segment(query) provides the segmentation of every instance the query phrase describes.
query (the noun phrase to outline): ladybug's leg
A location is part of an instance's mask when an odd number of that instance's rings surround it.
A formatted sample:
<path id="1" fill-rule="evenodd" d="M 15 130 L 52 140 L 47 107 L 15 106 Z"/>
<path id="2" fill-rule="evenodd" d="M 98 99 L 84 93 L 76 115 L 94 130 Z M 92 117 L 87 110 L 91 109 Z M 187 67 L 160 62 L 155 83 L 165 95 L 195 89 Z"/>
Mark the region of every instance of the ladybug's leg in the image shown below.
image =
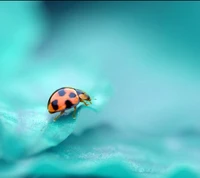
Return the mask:
<path id="1" fill-rule="evenodd" d="M 54 122 L 64 113 L 64 109 L 63 111 L 61 111 L 59 115 L 54 118 Z"/>
<path id="2" fill-rule="evenodd" d="M 87 104 L 84 100 L 80 101 L 83 102 L 85 106 L 88 106 L 90 104 Z"/>
<path id="3" fill-rule="evenodd" d="M 76 106 L 74 106 L 73 119 L 76 119 Z"/>

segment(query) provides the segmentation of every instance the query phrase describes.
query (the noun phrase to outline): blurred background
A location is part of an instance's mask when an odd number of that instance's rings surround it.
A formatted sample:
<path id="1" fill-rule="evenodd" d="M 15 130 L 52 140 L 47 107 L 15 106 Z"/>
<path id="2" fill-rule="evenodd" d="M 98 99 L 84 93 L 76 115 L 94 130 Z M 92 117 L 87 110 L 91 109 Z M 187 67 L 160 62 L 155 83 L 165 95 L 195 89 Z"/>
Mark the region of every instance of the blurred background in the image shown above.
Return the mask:
<path id="1" fill-rule="evenodd" d="M 200 127 L 199 122 L 200 114 L 199 110 L 200 100 L 200 52 L 199 48 L 200 42 L 200 2 L 117 2 L 39 1 L 35 2 L 0 2 L 0 21 L 1 25 L 0 32 L 0 94 L 1 122 L 7 128 L 7 122 L 5 118 L 11 115 L 14 119 L 9 120 L 9 124 L 15 129 L 9 135 L 15 135 L 15 130 L 23 127 L 22 123 L 29 119 L 33 121 L 27 128 L 31 129 L 37 119 L 40 125 L 38 117 L 45 118 L 49 117 L 46 109 L 46 105 L 50 95 L 57 89 L 64 86 L 69 86 L 82 89 L 95 98 L 93 108 L 96 112 L 83 108 L 79 113 L 76 123 L 68 139 L 64 136 L 53 149 L 48 150 L 44 154 L 48 153 L 61 155 L 67 159 L 79 161 L 83 159 L 89 166 L 97 159 L 105 160 L 115 152 L 114 158 L 123 158 L 130 169 L 130 174 L 122 171 L 119 177 L 134 177 L 133 173 L 146 177 L 176 176 L 199 177 L 200 146 L 199 141 Z M 92 175 L 113 176 L 112 169 L 109 175 L 101 175 L 103 171 L 95 169 Z M 177 170 L 180 165 L 185 165 L 177 174 L 170 170 Z M 34 113 L 34 117 L 28 118 L 30 112 Z M 74 171 L 65 173 L 66 174 L 74 175 Z M 82 157 L 76 157 L 78 152 Z M 108 163 L 101 163 L 102 167 Z M 14 171 L 12 175 L 19 175 Z M 68 152 L 62 151 L 68 148 Z M 30 158 L 24 156 L 25 160 Z M 0 152 L 3 158 L 4 153 Z M 31 132 L 33 137 L 35 132 Z"/>

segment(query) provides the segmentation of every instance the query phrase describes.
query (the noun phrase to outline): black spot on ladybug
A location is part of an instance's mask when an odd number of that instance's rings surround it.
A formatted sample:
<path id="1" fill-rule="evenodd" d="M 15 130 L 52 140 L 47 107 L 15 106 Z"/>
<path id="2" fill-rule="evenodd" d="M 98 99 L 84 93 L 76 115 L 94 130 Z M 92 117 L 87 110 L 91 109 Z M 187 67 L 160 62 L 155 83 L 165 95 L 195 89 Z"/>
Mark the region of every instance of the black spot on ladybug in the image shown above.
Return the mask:
<path id="1" fill-rule="evenodd" d="M 66 107 L 66 108 L 70 108 L 74 105 L 70 102 L 72 101 L 67 100 L 65 101 Z"/>
<path id="2" fill-rule="evenodd" d="M 58 108 L 58 100 L 54 100 L 54 102 L 53 100 L 51 104 L 53 108 L 55 110 L 59 109 Z"/>
<path id="3" fill-rule="evenodd" d="M 58 91 L 59 96 L 63 96 L 67 93 L 63 90 L 65 89 L 62 89 Z"/>
<path id="4" fill-rule="evenodd" d="M 76 96 L 76 94 L 72 92 L 69 94 L 70 99 L 71 98 L 75 98 Z"/>

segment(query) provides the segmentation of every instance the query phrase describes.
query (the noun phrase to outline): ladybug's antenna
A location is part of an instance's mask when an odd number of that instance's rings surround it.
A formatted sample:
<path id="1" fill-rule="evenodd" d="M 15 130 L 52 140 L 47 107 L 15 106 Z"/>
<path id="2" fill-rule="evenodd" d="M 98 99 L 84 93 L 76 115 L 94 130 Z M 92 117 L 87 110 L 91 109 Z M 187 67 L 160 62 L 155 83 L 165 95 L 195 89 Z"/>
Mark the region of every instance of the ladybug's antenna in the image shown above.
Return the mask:
<path id="1" fill-rule="evenodd" d="M 98 100 L 95 98 L 91 97 L 91 100 Z"/>
<path id="2" fill-rule="evenodd" d="M 98 100 L 95 98 L 90 98 L 90 102 L 89 100 L 90 104 L 92 104 L 91 100 L 92 101 L 93 100 Z"/>

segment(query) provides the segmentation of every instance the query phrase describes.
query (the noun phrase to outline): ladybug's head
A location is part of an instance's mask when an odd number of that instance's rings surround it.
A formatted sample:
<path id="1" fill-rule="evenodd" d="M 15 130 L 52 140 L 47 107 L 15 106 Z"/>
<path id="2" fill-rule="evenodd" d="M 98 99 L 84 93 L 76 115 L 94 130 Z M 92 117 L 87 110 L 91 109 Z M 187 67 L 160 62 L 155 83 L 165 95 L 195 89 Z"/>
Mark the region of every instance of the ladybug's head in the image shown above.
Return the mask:
<path id="1" fill-rule="evenodd" d="M 75 89 L 80 99 L 80 100 L 84 101 L 85 100 L 91 102 L 91 99 L 89 95 L 83 91 L 78 89 Z"/>

